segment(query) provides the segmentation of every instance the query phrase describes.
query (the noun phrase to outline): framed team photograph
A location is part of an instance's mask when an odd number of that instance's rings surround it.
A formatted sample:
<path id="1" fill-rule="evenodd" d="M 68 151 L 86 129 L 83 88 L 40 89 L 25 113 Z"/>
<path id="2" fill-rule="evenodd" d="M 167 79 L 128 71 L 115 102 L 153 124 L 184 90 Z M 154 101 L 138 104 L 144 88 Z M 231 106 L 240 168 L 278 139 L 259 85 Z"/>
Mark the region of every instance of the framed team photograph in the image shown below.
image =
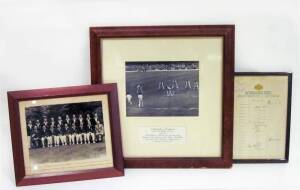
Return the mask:
<path id="1" fill-rule="evenodd" d="M 90 27 L 91 79 L 92 84 L 110 83 L 114 82 L 118 83 L 122 140 L 125 167 L 134 168 L 193 168 L 197 167 L 228 168 L 232 166 L 233 108 L 234 57 L 234 25 L 196 25 L 192 26 L 145 26 L 111 27 Z"/>
<path id="2" fill-rule="evenodd" d="M 289 159 L 290 125 L 291 117 L 292 81 L 292 73 L 280 72 L 237 72 L 235 76 L 235 101 L 234 124 L 234 139 L 233 158 L 235 163 L 287 163 Z"/>
<path id="3" fill-rule="evenodd" d="M 124 168 L 123 163 L 118 105 L 117 88 L 116 84 L 108 84 L 104 85 L 94 85 L 46 89 L 15 91 L 8 92 L 9 109 L 11 126 L 11 136 L 12 140 L 16 182 L 17 186 L 41 184 L 90 179 L 119 176 L 122 176 Z"/>

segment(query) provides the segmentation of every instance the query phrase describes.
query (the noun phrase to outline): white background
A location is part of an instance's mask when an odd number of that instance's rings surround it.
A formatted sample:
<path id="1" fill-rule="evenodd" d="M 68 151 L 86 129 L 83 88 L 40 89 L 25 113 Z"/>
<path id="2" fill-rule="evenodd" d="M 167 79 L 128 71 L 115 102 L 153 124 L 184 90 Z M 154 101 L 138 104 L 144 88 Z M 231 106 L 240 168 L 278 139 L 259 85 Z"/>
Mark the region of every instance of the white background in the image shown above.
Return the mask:
<path id="1" fill-rule="evenodd" d="M 236 71 L 284 71 L 293 72 L 293 86 L 290 164 L 260 164 L 234 165 L 231 170 L 219 169 L 127 169 L 124 177 L 27 187 L 23 187 L 18 189 L 86 189 L 102 189 L 109 190 L 126 189 L 130 190 L 139 189 L 195 190 L 202 189 L 300 189 L 300 130 L 299 126 L 300 98 L 299 33 L 300 6 L 297 0 L 210 0 L 197 0 L 193 1 L 167 0 L 132 1 L 128 0 L 0 0 L 0 136 L 0 189 L 6 190 L 15 189 L 14 173 L 13 166 L 6 92 L 10 90 L 15 90 L 89 84 L 90 78 L 89 55 L 89 26 L 122 25 L 166 25 L 199 24 L 236 24 L 236 54 L 235 58 Z"/>

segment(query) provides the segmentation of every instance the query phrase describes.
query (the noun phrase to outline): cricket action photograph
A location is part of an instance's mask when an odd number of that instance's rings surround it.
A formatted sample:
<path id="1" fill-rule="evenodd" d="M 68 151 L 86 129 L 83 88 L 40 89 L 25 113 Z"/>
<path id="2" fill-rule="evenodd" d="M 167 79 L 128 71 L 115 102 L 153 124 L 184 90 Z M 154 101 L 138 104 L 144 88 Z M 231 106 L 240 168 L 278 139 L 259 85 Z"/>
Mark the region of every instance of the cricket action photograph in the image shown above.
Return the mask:
<path id="1" fill-rule="evenodd" d="M 138 117 L 139 116 L 199 116 L 199 61 L 133 61 L 131 62 L 127 62 L 125 67 L 126 71 L 126 115 Z"/>

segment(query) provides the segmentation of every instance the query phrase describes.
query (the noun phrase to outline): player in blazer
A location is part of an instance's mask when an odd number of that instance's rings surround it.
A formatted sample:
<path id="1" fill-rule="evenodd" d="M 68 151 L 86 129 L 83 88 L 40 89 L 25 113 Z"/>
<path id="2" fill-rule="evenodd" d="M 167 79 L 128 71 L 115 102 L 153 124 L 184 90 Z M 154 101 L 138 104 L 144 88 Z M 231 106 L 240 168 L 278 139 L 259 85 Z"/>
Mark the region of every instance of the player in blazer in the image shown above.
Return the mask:
<path id="1" fill-rule="evenodd" d="M 70 122 L 76 126 L 77 126 L 77 119 L 75 114 L 73 114 L 72 117 L 72 122 Z"/>
<path id="2" fill-rule="evenodd" d="M 47 141 L 48 139 L 48 143 L 49 147 L 52 147 L 56 145 L 53 145 L 53 141 L 56 141 L 54 140 L 55 136 L 55 131 L 54 133 L 55 127 L 55 121 L 53 117 L 51 117 L 50 122 L 50 126 L 48 138 Z"/>
<path id="3" fill-rule="evenodd" d="M 54 125 L 50 124 L 50 127 L 48 127 L 47 134 L 47 142 L 49 148 L 50 146 L 50 149 L 53 145 L 53 137 L 54 129 Z"/>
<path id="4" fill-rule="evenodd" d="M 102 142 L 103 141 L 104 129 L 103 124 L 101 124 L 99 120 L 97 122 L 96 120 L 95 129 L 95 135 L 98 142 Z"/>
<path id="5" fill-rule="evenodd" d="M 99 120 L 98 116 L 99 115 L 95 112 L 93 116 L 94 116 L 94 120 L 96 124 L 96 120 L 97 122 Z"/>
<path id="6" fill-rule="evenodd" d="M 65 122 L 67 125 L 67 133 L 69 130 L 70 127 L 71 129 L 71 124 L 72 126 L 71 121 L 71 120 L 68 114 L 66 114 L 65 118 Z M 66 135 L 67 141 L 70 145 L 70 139 L 68 134 Z"/>
<path id="7" fill-rule="evenodd" d="M 48 138 L 47 134 L 48 136 L 47 127 L 47 121 L 46 123 L 45 119 L 42 127 L 40 131 L 41 137 L 42 148 L 48 147 L 47 140 L 47 136 Z"/>
<path id="8" fill-rule="evenodd" d="M 55 121 L 53 117 L 51 117 L 50 120 L 50 127 L 53 126 L 51 127 L 55 127 Z"/>
<path id="9" fill-rule="evenodd" d="M 75 114 L 73 114 L 72 117 L 72 123 L 71 121 L 72 125 L 72 129 L 73 128 L 75 127 L 75 131 L 74 135 L 76 142 L 76 144 L 79 144 L 81 142 L 81 138 L 79 134 L 80 134 L 80 129 L 78 127 L 78 121 Z M 74 143 L 75 145 L 75 140 Z"/>
<path id="10" fill-rule="evenodd" d="M 103 141 L 104 131 L 104 127 L 99 120 L 97 113 L 94 113 L 94 120 L 95 132 L 95 136 L 98 142 L 102 142 Z"/>
<path id="11" fill-rule="evenodd" d="M 57 124 L 54 128 L 54 134 L 53 132 L 54 140 L 54 146 L 57 147 L 60 145 L 59 138 L 61 125 L 59 124 Z"/>
<path id="12" fill-rule="evenodd" d="M 66 122 L 62 127 L 61 130 L 61 140 L 62 146 L 65 145 L 67 145 L 67 138 L 66 138 L 68 135 L 68 126 Z"/>
<path id="13" fill-rule="evenodd" d="M 33 144 L 33 148 L 39 148 L 40 146 L 40 137 L 41 139 L 40 132 L 40 124 L 39 120 L 36 120 L 36 122 L 34 126 L 33 130 L 31 134 L 31 139 Z"/>
<path id="14" fill-rule="evenodd" d="M 41 129 L 41 125 L 39 120 L 36 120 L 36 122 L 35 126 L 37 130 L 40 130 Z"/>
<path id="15" fill-rule="evenodd" d="M 63 121 L 61 116 L 58 116 L 58 118 L 57 129 L 59 133 L 58 134 L 58 144 L 59 146 L 61 142 L 61 145 L 63 145 L 62 141 L 63 143 L 63 137 L 64 139 L 62 131 L 63 125 Z"/>
<path id="16" fill-rule="evenodd" d="M 63 124 L 61 118 L 62 117 L 58 117 L 58 121 L 57 128 L 58 136 L 57 134 L 58 138 L 58 144 L 57 142 L 58 146 L 63 145 L 62 143 L 63 139 L 63 134 L 62 130 Z"/>
<path id="17" fill-rule="evenodd" d="M 71 126 L 71 120 L 68 114 L 66 114 L 65 119 L 65 124 L 66 122 L 68 126 Z"/>
<path id="18" fill-rule="evenodd" d="M 71 145 L 75 144 L 76 129 L 75 123 L 74 125 L 73 123 L 71 127 L 70 125 L 68 128 L 68 133 L 69 145 Z"/>
<path id="19" fill-rule="evenodd" d="M 80 114 L 78 119 L 79 121 L 79 125 L 81 132 L 81 139 L 83 136 L 83 142 L 86 143 L 87 143 L 87 128 L 86 128 L 82 114 Z"/>
<path id="20" fill-rule="evenodd" d="M 29 149 L 32 148 L 31 136 L 32 134 L 33 129 L 33 125 L 31 120 L 28 121 L 27 129 L 27 133 L 28 147 Z"/>
<path id="21" fill-rule="evenodd" d="M 87 137 L 88 143 L 90 143 L 90 139 L 92 139 L 92 143 L 95 143 L 95 128 L 93 124 L 92 126 L 92 120 L 89 114 L 87 114 L 86 123 L 86 127 Z"/>
<path id="22" fill-rule="evenodd" d="M 84 131 L 83 130 L 83 123 L 81 122 L 80 121 L 78 125 L 76 125 L 76 144 L 83 144 L 83 140 L 82 136 Z"/>

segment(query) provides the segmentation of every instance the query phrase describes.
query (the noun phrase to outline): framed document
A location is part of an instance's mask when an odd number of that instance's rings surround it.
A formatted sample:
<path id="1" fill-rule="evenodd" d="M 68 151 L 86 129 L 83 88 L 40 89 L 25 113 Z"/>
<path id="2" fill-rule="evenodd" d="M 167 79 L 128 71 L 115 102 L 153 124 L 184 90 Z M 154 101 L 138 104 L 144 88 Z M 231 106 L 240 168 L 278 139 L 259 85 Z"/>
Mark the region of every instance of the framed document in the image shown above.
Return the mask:
<path id="1" fill-rule="evenodd" d="M 118 83 L 121 122 L 122 142 L 125 160 L 125 167 L 142 168 L 168 168 L 217 167 L 221 168 L 231 167 L 232 163 L 233 90 L 234 68 L 234 25 L 212 25 L 208 26 L 145 26 L 123 27 L 90 27 L 91 67 L 91 80 L 93 84 L 114 82 Z"/>
<path id="2" fill-rule="evenodd" d="M 118 176 L 122 176 L 124 172 L 121 138 L 118 104 L 117 89 L 116 84 L 107 84 L 105 85 L 94 85 L 45 89 L 8 92 L 8 98 L 14 161 L 16 184 L 18 186 L 41 184 L 110 177 Z"/>
<path id="3" fill-rule="evenodd" d="M 233 158 L 236 163 L 283 163 L 288 162 L 289 156 L 289 144 L 290 128 L 291 106 L 292 78 L 292 73 L 261 73 L 252 72 L 248 73 L 236 73 L 235 80 L 234 133 L 234 141 Z"/>

